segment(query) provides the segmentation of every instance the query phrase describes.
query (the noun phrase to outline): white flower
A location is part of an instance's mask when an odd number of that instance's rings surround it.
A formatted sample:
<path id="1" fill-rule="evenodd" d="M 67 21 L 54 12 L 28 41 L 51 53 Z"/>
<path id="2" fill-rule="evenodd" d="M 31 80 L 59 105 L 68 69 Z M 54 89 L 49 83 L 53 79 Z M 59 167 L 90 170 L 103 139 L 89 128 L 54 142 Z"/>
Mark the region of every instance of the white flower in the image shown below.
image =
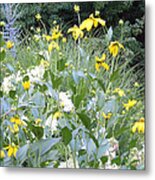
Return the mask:
<path id="1" fill-rule="evenodd" d="M 70 95 L 68 93 L 64 92 L 60 92 L 59 95 L 60 104 L 63 108 L 64 113 L 65 112 L 69 112 L 73 111 L 74 107 L 74 106 L 70 98 Z"/>
<path id="2" fill-rule="evenodd" d="M 2 84 L 2 90 L 7 94 L 8 94 L 10 90 L 15 90 L 16 86 L 15 88 L 15 83 L 16 79 L 14 74 L 13 74 L 9 76 L 4 78 Z M 13 82 L 14 80 L 14 84 Z"/>
<path id="3" fill-rule="evenodd" d="M 58 122 L 58 120 L 53 118 L 53 115 L 49 116 L 49 117 L 46 121 L 45 125 L 50 127 L 52 132 L 57 130 Z"/>
<path id="4" fill-rule="evenodd" d="M 68 162 L 60 162 L 59 168 L 75 168 L 74 163 L 72 158 L 70 158 L 66 161 Z M 79 167 L 77 159 L 75 163 L 76 164 L 76 168 L 80 168 Z"/>
<path id="5" fill-rule="evenodd" d="M 44 67 L 40 65 L 41 66 L 37 66 L 33 69 L 27 71 L 27 75 L 29 76 L 31 82 L 36 82 L 42 80 L 44 75 L 45 71 Z"/>

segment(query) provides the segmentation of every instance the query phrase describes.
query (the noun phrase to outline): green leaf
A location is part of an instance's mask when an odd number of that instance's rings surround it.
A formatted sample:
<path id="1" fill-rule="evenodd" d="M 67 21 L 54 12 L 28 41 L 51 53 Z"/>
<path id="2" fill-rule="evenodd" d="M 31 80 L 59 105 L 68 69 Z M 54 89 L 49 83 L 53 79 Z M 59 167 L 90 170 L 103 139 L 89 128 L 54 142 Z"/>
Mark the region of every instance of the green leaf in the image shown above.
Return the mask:
<path id="1" fill-rule="evenodd" d="M 70 142 L 72 138 L 72 134 L 71 131 L 67 128 L 69 127 L 64 127 L 61 132 L 62 132 L 62 138 L 65 145 L 67 146 Z"/>
<path id="2" fill-rule="evenodd" d="M 77 114 L 86 128 L 89 129 L 90 129 L 91 121 L 91 119 L 83 112 L 79 113 L 77 113 Z"/>
<path id="3" fill-rule="evenodd" d="M 97 157 L 100 158 L 104 155 L 104 154 L 109 148 L 109 143 L 108 142 L 106 143 L 105 144 L 100 146 L 98 149 Z"/>
<path id="4" fill-rule="evenodd" d="M 18 152 L 17 150 L 16 158 L 19 162 L 21 165 L 27 158 L 27 153 L 29 148 L 29 144 L 27 144 L 19 148 Z"/>
<path id="5" fill-rule="evenodd" d="M 16 93 L 17 92 L 12 90 L 10 92 L 9 90 L 9 95 L 13 100 L 15 97 Z"/>
<path id="6" fill-rule="evenodd" d="M 112 164 L 120 165 L 121 163 L 121 159 L 119 155 L 118 157 L 117 157 L 112 160 Z"/>
<path id="7" fill-rule="evenodd" d="M 5 59 L 6 53 L 4 49 L 1 49 L 0 52 L 0 61 L 3 61 Z"/>
<path id="8" fill-rule="evenodd" d="M 97 79 L 97 81 L 102 89 L 103 89 L 104 92 L 106 92 L 106 89 L 103 83 L 103 80 L 99 79 Z"/>
<path id="9" fill-rule="evenodd" d="M 52 147 L 58 143 L 59 143 L 61 138 L 51 138 L 49 139 L 41 140 L 35 143 L 31 144 L 30 148 L 31 152 L 32 153 L 36 152 L 36 154 L 38 150 L 40 151 L 40 155 L 43 155 L 51 150 Z"/>
<path id="10" fill-rule="evenodd" d="M 0 47 L 3 47 L 5 44 L 5 42 L 3 38 L 3 35 L 0 31 Z"/>
<path id="11" fill-rule="evenodd" d="M 100 158 L 102 162 L 103 166 L 108 160 L 108 156 L 104 156 Z"/>
<path id="12" fill-rule="evenodd" d="M 118 79 L 120 78 L 120 69 L 117 69 L 117 70 L 113 72 L 113 73 L 110 77 L 110 81 L 113 82 Z"/>
<path id="13" fill-rule="evenodd" d="M 58 71 L 63 71 L 65 68 L 65 62 L 67 62 L 63 59 L 59 60 L 57 62 L 57 67 Z"/>
<path id="14" fill-rule="evenodd" d="M 28 123 L 28 127 L 38 139 L 41 139 L 43 137 L 44 133 L 44 129 L 43 128 L 39 126 L 35 126 L 30 123 L 32 122 Z"/>
<path id="15" fill-rule="evenodd" d="M 29 81 L 29 76 L 24 76 L 23 81 L 23 82 L 28 81 Z"/>

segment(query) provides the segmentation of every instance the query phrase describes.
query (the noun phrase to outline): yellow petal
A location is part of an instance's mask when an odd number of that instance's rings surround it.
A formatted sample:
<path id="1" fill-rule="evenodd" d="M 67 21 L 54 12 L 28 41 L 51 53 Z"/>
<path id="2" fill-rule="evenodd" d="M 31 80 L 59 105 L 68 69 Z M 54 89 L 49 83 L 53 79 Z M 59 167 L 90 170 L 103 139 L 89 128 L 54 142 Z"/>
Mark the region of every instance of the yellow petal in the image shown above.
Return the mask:
<path id="1" fill-rule="evenodd" d="M 14 151 L 12 146 L 11 145 L 8 151 L 8 157 L 11 157 L 12 156 Z"/>

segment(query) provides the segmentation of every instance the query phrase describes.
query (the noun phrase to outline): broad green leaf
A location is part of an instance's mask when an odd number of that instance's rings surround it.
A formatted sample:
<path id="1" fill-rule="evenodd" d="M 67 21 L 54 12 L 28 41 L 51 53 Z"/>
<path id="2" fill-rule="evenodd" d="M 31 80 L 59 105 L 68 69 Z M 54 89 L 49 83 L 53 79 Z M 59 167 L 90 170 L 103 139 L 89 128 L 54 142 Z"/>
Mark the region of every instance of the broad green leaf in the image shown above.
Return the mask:
<path id="1" fill-rule="evenodd" d="M 41 140 L 37 142 L 30 145 L 30 149 L 32 153 L 35 152 L 37 152 L 39 150 L 40 151 L 40 155 L 43 155 L 49 151 L 50 151 L 51 148 L 58 143 L 59 143 L 61 138 L 49 138 L 51 139 L 47 139 Z"/>
<path id="2" fill-rule="evenodd" d="M 62 139 L 65 145 L 67 146 L 70 142 L 72 138 L 72 134 L 70 130 L 69 131 L 68 127 L 64 127 L 61 132 L 62 132 Z"/>
<path id="3" fill-rule="evenodd" d="M 17 150 L 16 158 L 19 162 L 21 165 L 27 158 L 27 153 L 29 148 L 29 144 L 27 144 L 19 148 L 18 152 Z"/>
<path id="4" fill-rule="evenodd" d="M 89 129 L 90 129 L 91 121 L 91 119 L 83 112 L 79 113 L 77 113 L 77 114 L 86 128 Z"/>

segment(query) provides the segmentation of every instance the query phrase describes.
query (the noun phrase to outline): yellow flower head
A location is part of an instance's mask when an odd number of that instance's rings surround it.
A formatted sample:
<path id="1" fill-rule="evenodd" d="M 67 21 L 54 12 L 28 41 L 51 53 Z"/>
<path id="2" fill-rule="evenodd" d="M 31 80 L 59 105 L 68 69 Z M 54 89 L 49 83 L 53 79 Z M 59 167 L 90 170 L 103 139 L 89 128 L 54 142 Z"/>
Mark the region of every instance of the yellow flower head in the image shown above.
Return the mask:
<path id="1" fill-rule="evenodd" d="M 41 20 L 41 18 L 42 18 L 40 14 L 39 13 L 35 15 L 35 17 L 37 21 Z"/>
<path id="2" fill-rule="evenodd" d="M 68 29 L 68 33 L 72 33 L 72 35 L 75 41 L 79 38 L 83 38 L 84 34 L 82 30 L 76 25 L 72 26 L 74 27 Z"/>
<path id="3" fill-rule="evenodd" d="M 66 43 L 67 41 L 66 37 L 63 37 L 62 40 L 63 43 Z"/>
<path id="4" fill-rule="evenodd" d="M 128 100 L 128 103 L 124 104 L 126 103 L 123 104 L 125 108 L 127 111 L 131 108 L 136 105 L 137 101 L 135 100 Z"/>
<path id="5" fill-rule="evenodd" d="M 7 49 L 12 49 L 14 47 L 14 43 L 11 41 L 7 41 L 6 44 Z"/>
<path id="6" fill-rule="evenodd" d="M 10 122 L 14 123 L 20 126 L 24 125 L 24 123 L 19 117 L 15 116 L 13 117 L 11 117 Z"/>
<path id="7" fill-rule="evenodd" d="M 119 49 L 124 49 L 124 46 L 117 41 L 113 41 L 115 42 L 111 42 L 108 48 L 109 48 L 110 54 L 112 54 L 113 57 L 116 57 L 118 55 L 119 51 Z"/>
<path id="8" fill-rule="evenodd" d="M 40 33 L 41 31 L 40 27 L 37 27 L 36 29 L 37 33 Z"/>
<path id="9" fill-rule="evenodd" d="M 134 87 L 138 88 L 140 86 L 138 82 L 135 82 L 134 85 Z"/>
<path id="10" fill-rule="evenodd" d="M 52 36 L 44 34 L 41 36 L 46 39 L 44 40 L 48 41 L 46 42 L 52 41 Z"/>
<path id="11" fill-rule="evenodd" d="M 111 118 L 112 114 L 111 112 L 110 112 L 106 114 L 103 112 L 102 115 L 103 116 L 105 120 L 109 120 Z"/>
<path id="12" fill-rule="evenodd" d="M 6 25 L 4 21 L 1 21 L 0 23 L 0 27 L 4 27 Z"/>
<path id="13" fill-rule="evenodd" d="M 106 70 L 108 71 L 109 69 L 109 65 L 108 64 L 104 62 L 106 58 L 106 54 L 102 54 L 102 56 L 100 59 L 97 55 L 95 58 L 96 62 L 95 67 L 98 72 L 99 72 L 101 67 L 102 67 Z"/>
<path id="14" fill-rule="evenodd" d="M 145 129 L 145 125 L 144 118 L 140 118 L 139 121 L 135 122 L 132 128 L 132 132 L 135 133 L 137 130 L 138 132 L 139 133 L 144 133 Z"/>
<path id="15" fill-rule="evenodd" d="M 125 94 L 123 90 L 119 88 L 116 88 L 113 92 L 118 94 L 120 97 L 125 96 Z"/>
<path id="16" fill-rule="evenodd" d="M 52 40 L 55 40 L 60 38 L 61 36 L 62 38 L 62 34 L 60 30 L 59 31 L 59 26 L 58 25 L 51 30 L 52 32 L 52 37 L 51 35 Z"/>
<path id="17" fill-rule="evenodd" d="M 81 8 L 77 5 L 74 5 L 74 11 L 77 13 L 79 13 L 80 9 Z"/>
<path id="18" fill-rule="evenodd" d="M 95 11 L 95 16 L 99 16 L 100 15 L 100 11 L 95 10 L 97 11 Z"/>
<path id="19" fill-rule="evenodd" d="M 38 125 L 42 122 L 42 120 L 38 118 L 38 119 L 35 120 L 35 124 Z"/>
<path id="20" fill-rule="evenodd" d="M 14 144 L 11 144 L 4 148 L 7 150 L 8 150 L 8 157 L 12 157 L 12 156 L 16 157 L 16 154 L 19 148 L 19 146 L 18 146 L 13 143 Z"/>
<path id="21" fill-rule="evenodd" d="M 124 22 L 121 18 L 119 21 L 119 25 L 123 25 L 124 23 Z"/>
<path id="22" fill-rule="evenodd" d="M 22 87 L 23 85 L 24 90 L 29 90 L 30 88 L 30 81 L 28 80 L 29 81 L 22 82 Z"/>
<path id="23" fill-rule="evenodd" d="M 59 52 L 60 49 L 58 43 L 57 43 L 54 41 L 53 41 L 49 44 L 48 49 L 49 53 L 50 52 L 54 49 L 58 50 Z"/>
<path id="24" fill-rule="evenodd" d="M 0 159 L 6 158 L 5 157 L 5 152 L 2 150 L 0 150 Z"/>
<path id="25" fill-rule="evenodd" d="M 54 113 L 53 118 L 53 119 L 57 119 L 58 120 L 62 115 L 63 114 L 59 111 L 58 111 Z"/>
<path id="26" fill-rule="evenodd" d="M 90 18 L 88 18 L 81 23 L 80 28 L 82 30 L 87 29 L 85 30 L 90 31 L 93 27 L 94 25 L 95 28 L 98 27 L 99 23 L 101 26 L 105 26 L 105 24 L 106 24 L 104 20 L 98 17 L 99 18 L 95 18 L 92 13 L 89 17 Z"/>
<path id="27" fill-rule="evenodd" d="M 50 63 L 47 61 L 43 59 L 42 59 L 40 63 L 40 65 L 46 68 L 50 66 Z"/>

